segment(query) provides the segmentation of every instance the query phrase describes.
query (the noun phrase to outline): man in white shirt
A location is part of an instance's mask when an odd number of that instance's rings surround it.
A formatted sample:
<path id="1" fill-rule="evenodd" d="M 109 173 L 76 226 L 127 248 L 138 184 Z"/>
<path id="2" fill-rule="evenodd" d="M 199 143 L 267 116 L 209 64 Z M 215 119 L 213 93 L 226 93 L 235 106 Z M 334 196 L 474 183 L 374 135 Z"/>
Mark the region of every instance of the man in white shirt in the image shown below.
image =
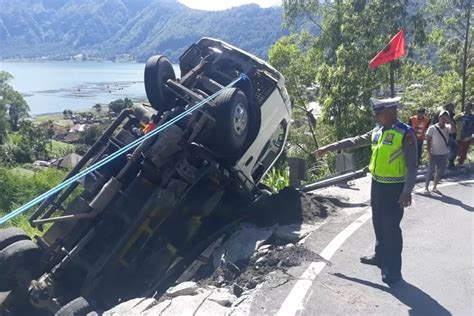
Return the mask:
<path id="1" fill-rule="evenodd" d="M 448 111 L 442 111 L 438 117 L 438 123 L 430 126 L 426 132 L 427 146 L 429 157 L 429 164 L 427 173 L 425 177 L 425 192 L 430 195 L 429 186 L 430 181 L 434 173 L 434 181 L 433 192 L 441 194 L 437 188 L 438 184 L 445 172 L 450 151 L 448 144 L 449 138 L 449 134 L 457 131 L 454 123 L 453 125 Z"/>

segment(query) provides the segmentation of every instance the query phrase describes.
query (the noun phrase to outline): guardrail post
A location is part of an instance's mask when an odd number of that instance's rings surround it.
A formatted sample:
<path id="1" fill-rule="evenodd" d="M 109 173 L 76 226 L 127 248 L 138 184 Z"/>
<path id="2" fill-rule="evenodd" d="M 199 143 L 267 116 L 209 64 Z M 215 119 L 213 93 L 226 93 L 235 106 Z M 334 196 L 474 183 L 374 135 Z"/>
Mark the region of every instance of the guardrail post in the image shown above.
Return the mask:
<path id="1" fill-rule="evenodd" d="M 302 179 L 303 180 L 304 180 L 306 171 L 306 162 L 304 159 L 298 158 L 289 157 L 288 159 L 289 167 L 289 185 L 292 187 L 299 187 Z"/>

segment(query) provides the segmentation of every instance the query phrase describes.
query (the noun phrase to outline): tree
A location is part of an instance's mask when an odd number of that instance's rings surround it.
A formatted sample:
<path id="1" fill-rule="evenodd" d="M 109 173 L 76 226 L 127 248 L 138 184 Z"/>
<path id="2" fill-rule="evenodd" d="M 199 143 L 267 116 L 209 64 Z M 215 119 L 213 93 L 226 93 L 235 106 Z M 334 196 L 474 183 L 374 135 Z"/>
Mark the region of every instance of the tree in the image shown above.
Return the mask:
<path id="1" fill-rule="evenodd" d="M 104 130 L 100 125 L 92 125 L 80 134 L 81 143 L 83 143 L 87 145 L 93 145 L 99 138 L 102 134 L 103 134 Z"/>
<path id="2" fill-rule="evenodd" d="M 14 153 L 15 161 L 18 163 L 26 163 L 31 162 L 38 159 L 43 160 L 48 160 L 47 146 L 49 141 L 46 129 L 41 129 L 33 125 L 33 123 L 29 121 L 21 121 L 19 125 L 19 135 L 21 136 L 16 149 Z"/>
<path id="3" fill-rule="evenodd" d="M 29 108 L 26 102 L 19 92 L 13 89 L 7 82 L 13 78 L 13 76 L 7 72 L 0 71 L 0 117 L 0 143 L 2 143 L 2 136 L 4 136 L 6 132 L 5 119 L 5 115 L 8 114 L 8 119 L 10 126 L 13 131 L 18 131 L 18 124 L 21 119 L 28 117 Z"/>
<path id="4" fill-rule="evenodd" d="M 463 111 L 466 100 L 474 96 L 474 89 L 473 85 L 469 83 L 473 80 L 474 72 L 471 66 L 473 58 L 473 51 L 472 47 L 473 39 L 472 35 L 474 30 L 472 19 L 474 0 L 454 0 L 450 1 L 430 0 L 426 11 L 432 25 L 432 30 L 430 34 L 431 44 L 430 49 L 435 52 L 433 57 L 437 58 L 439 64 L 438 68 L 442 70 L 452 70 L 456 72 L 461 80 L 461 89 L 459 97 L 457 101 L 460 101 Z"/>
<path id="5" fill-rule="evenodd" d="M 133 106 L 133 101 L 130 99 L 126 97 L 124 100 L 125 107 L 128 108 L 132 108 Z"/>
<path id="6" fill-rule="evenodd" d="M 118 114 L 124 109 L 127 107 L 123 99 L 118 99 L 109 103 L 109 110 L 116 114 Z"/>
<path id="7" fill-rule="evenodd" d="M 293 112 L 295 117 L 307 115 L 307 103 L 302 92 L 308 85 L 308 81 L 313 82 L 318 91 L 317 100 L 321 108 L 321 115 L 317 120 L 316 134 L 318 141 L 324 144 L 369 130 L 373 124 L 370 108 L 370 97 L 374 96 L 374 92 L 388 87 L 389 77 L 389 67 L 383 66 L 374 71 L 369 69 L 368 61 L 388 43 L 389 39 L 402 27 L 406 29 L 407 40 L 411 45 L 415 43 L 422 45 L 425 38 L 423 15 L 413 14 L 406 0 L 344 1 L 340 0 L 323 2 L 315 0 L 306 1 L 296 0 L 283 0 L 287 24 L 292 25 L 311 24 L 319 31 L 314 35 L 303 34 L 291 35 L 298 40 L 280 39 L 270 51 L 270 62 L 286 76 L 289 93 L 296 105 Z M 369 155 L 363 149 L 355 152 L 363 158 L 359 163 L 366 164 Z M 288 59 L 273 55 L 272 50 L 286 51 Z M 400 73 L 400 61 L 393 66 Z M 293 145 L 297 141 L 290 137 L 290 141 Z M 311 134 L 311 129 L 301 134 Z"/>
<path id="8" fill-rule="evenodd" d="M 6 104 L 8 113 L 9 121 L 12 131 L 18 131 L 19 125 L 20 120 L 25 118 L 29 116 L 28 111 L 29 113 L 29 106 L 21 95 L 21 94 L 11 88 L 7 88 L 3 97 Z"/>
<path id="9" fill-rule="evenodd" d="M 0 144 L 4 143 L 8 128 L 8 122 L 6 117 L 7 111 L 4 95 L 7 88 L 9 88 L 8 81 L 12 79 L 12 75 L 7 72 L 3 71 L 0 71 Z"/>
<path id="10" fill-rule="evenodd" d="M 94 105 L 94 109 L 97 111 L 98 115 L 100 115 L 101 109 L 101 105 L 98 103 Z"/>
<path id="11" fill-rule="evenodd" d="M 282 71 L 287 83 L 287 87 L 292 97 L 293 113 L 293 118 L 295 122 L 290 131 L 289 143 L 292 147 L 291 156 L 298 156 L 307 159 L 311 159 L 311 153 L 313 148 L 318 146 L 314 130 L 315 126 L 315 121 L 312 113 L 308 106 L 309 96 L 307 93 L 307 87 L 309 87 L 315 82 L 316 68 L 310 56 L 304 53 L 304 48 L 309 44 L 306 42 L 310 41 L 311 37 L 307 32 L 300 35 L 292 34 L 294 35 L 280 39 L 269 51 L 269 59 L 270 63 Z"/>

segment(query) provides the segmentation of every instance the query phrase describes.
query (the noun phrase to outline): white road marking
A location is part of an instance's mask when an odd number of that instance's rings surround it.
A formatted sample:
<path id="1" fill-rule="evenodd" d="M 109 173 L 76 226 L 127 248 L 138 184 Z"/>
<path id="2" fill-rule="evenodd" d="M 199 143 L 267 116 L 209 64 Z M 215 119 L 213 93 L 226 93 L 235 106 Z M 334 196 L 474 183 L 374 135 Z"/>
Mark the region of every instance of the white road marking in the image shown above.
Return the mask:
<path id="1" fill-rule="evenodd" d="M 464 180 L 466 181 L 456 182 L 451 182 L 437 185 L 439 186 L 437 187 L 443 187 L 455 185 L 460 184 L 469 184 L 474 183 L 474 180 Z M 424 191 L 424 187 L 422 187 L 415 190 L 413 191 L 416 192 L 420 192 Z"/>
<path id="2" fill-rule="evenodd" d="M 305 297 L 313 282 L 325 266 L 326 262 L 312 262 L 296 283 L 282 305 L 277 314 L 279 316 L 283 316 L 296 315 L 297 312 L 303 310 Z M 364 214 L 357 219 L 337 235 L 324 249 L 321 253 L 320 256 L 327 260 L 329 260 L 345 241 L 349 237 L 361 226 L 369 219 L 371 218 L 370 208 L 367 208 L 364 212 Z"/>
<path id="3" fill-rule="evenodd" d="M 278 311 L 277 316 L 285 316 L 296 315 L 304 309 L 304 302 L 308 292 L 313 282 L 326 265 L 326 262 L 312 262 L 304 272 L 294 286 Z M 372 217 L 369 206 L 364 212 L 364 214 L 358 218 L 337 235 L 323 250 L 320 255 L 320 256 L 329 261 L 331 258 L 347 239 L 368 220 Z M 474 180 L 466 180 L 466 181 L 447 183 L 438 185 L 438 187 L 444 187 L 459 184 L 474 183 Z M 421 188 L 414 191 L 417 192 L 424 190 L 424 188 Z"/>

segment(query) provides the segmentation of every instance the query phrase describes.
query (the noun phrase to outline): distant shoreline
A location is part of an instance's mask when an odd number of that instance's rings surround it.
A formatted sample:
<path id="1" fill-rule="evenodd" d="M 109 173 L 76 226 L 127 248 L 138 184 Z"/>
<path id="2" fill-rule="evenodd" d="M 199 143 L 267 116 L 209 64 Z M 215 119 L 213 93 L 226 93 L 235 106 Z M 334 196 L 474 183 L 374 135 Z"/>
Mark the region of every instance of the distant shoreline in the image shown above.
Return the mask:
<path id="1" fill-rule="evenodd" d="M 15 59 L 0 59 L 0 63 L 49 63 L 53 62 L 76 63 L 99 63 L 122 64 L 144 64 L 146 63 L 135 61 L 129 61 L 125 60 L 121 61 L 101 60 L 100 59 L 94 60 L 96 59 L 90 60 L 73 60 L 65 59 L 67 60 L 61 59 L 43 59 L 39 58 L 39 59 L 35 58 L 29 59 L 13 58 Z"/>

